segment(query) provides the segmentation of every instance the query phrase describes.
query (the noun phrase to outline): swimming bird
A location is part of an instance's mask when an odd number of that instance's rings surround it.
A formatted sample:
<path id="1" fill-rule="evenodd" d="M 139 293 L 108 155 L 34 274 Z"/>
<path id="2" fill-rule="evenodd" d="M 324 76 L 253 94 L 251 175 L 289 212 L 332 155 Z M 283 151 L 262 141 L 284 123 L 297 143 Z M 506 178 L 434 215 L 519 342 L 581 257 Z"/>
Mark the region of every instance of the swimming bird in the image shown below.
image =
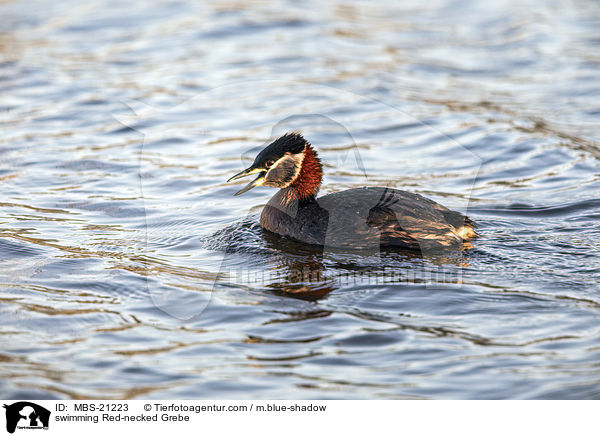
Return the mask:
<path id="1" fill-rule="evenodd" d="M 329 194 L 317 198 L 323 175 L 323 167 L 315 149 L 300 133 L 292 132 L 281 136 L 266 147 L 257 155 L 251 166 L 230 178 L 227 183 L 250 175 L 257 174 L 255 179 L 234 195 L 239 195 L 257 186 L 280 188 L 263 209 L 260 218 L 260 226 L 271 232 L 304 243 L 334 248 L 363 249 L 385 247 L 394 247 L 422 252 L 464 248 L 463 243 L 477 236 L 474 222 L 465 216 L 418 194 L 386 187 L 359 187 Z"/>

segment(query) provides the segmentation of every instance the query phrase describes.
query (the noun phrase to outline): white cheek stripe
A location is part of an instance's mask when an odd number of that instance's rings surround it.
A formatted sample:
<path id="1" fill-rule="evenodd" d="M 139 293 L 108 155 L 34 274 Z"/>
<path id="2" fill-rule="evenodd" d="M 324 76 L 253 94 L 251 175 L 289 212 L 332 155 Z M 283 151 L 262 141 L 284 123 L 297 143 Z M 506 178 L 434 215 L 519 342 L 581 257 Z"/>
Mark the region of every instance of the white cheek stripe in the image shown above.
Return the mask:
<path id="1" fill-rule="evenodd" d="M 305 156 L 304 151 L 296 154 L 287 153 L 282 157 L 277 160 L 271 167 L 270 171 L 274 169 L 280 164 L 285 161 L 290 160 L 294 160 L 294 168 L 295 172 L 293 177 L 291 181 L 286 185 L 282 187 L 286 187 L 290 185 L 298 176 Z M 268 172 L 265 177 L 265 179 L 268 175 Z"/>

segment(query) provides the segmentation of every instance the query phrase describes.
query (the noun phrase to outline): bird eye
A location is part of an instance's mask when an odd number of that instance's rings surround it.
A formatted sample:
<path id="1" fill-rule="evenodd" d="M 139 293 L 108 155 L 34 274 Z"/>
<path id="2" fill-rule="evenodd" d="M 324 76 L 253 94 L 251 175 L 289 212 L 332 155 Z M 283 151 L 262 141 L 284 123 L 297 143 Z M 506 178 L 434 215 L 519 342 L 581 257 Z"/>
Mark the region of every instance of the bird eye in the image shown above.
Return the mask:
<path id="1" fill-rule="evenodd" d="M 274 163 L 274 161 L 273 160 L 269 160 L 266 162 L 266 166 L 269 167 L 271 167 Z"/>

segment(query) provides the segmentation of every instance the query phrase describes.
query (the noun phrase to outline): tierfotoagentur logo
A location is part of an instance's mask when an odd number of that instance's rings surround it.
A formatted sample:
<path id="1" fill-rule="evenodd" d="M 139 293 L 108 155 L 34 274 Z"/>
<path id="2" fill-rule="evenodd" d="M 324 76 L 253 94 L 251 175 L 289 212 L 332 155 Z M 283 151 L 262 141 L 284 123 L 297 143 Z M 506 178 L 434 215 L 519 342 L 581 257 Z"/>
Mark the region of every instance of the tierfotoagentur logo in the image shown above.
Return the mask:
<path id="1" fill-rule="evenodd" d="M 6 419 L 6 429 L 10 434 L 14 433 L 16 429 L 22 430 L 42 429 L 47 430 L 49 426 L 49 421 L 51 412 L 45 408 L 34 403 L 25 401 L 21 401 L 8 405 L 4 404 Z"/>
<path id="2" fill-rule="evenodd" d="M 294 81 L 267 80 L 237 82 L 215 87 L 169 107 L 150 107 L 141 102 L 131 102 L 133 117 L 118 116 L 120 122 L 143 135 L 139 164 L 140 186 L 145 212 L 145 247 L 138 271 L 144 271 L 149 295 L 156 307 L 182 321 L 196 319 L 215 297 L 226 298 L 242 289 L 280 292 L 300 298 L 319 298 L 341 287 L 386 284 L 425 284 L 462 283 L 462 269 L 468 262 L 461 253 L 461 233 L 447 230 L 446 221 L 460 231 L 477 171 L 464 175 L 461 167 L 480 168 L 481 159 L 457 141 L 396 107 L 369 97 L 331 87 Z M 255 186 L 282 187 L 285 183 L 262 178 L 260 168 L 252 168 L 254 159 L 273 141 L 297 133 L 311 143 L 322 164 L 323 181 L 316 199 L 321 226 L 317 240 L 320 251 L 302 246 L 291 241 L 274 239 L 261 222 L 260 212 L 277 190 L 257 189 L 234 198 L 236 191 L 245 193 Z M 404 246 L 412 246 L 413 252 L 399 255 L 380 249 L 393 228 L 399 231 Z M 416 132 L 413 141 L 369 128 L 375 123 Z M 279 168 L 300 168 L 305 155 L 295 153 L 271 163 Z M 452 150 L 457 168 L 441 162 L 435 151 L 442 145 Z M 335 200 L 330 194 L 354 188 L 352 202 Z M 289 95 L 302 96 L 307 106 L 287 106 Z M 285 211 L 294 221 L 299 205 L 293 199 Z M 369 113 L 368 120 L 351 110 L 358 106 Z M 444 191 L 429 181 L 444 178 Z M 427 212 L 409 215 L 413 204 Z M 238 181 L 236 176 L 253 175 L 251 180 Z M 434 198 L 431 203 L 419 195 L 419 191 Z M 460 214 L 436 205 L 437 200 Z M 441 221 L 428 217 L 444 215 Z M 441 177 L 438 166 L 445 168 Z"/>

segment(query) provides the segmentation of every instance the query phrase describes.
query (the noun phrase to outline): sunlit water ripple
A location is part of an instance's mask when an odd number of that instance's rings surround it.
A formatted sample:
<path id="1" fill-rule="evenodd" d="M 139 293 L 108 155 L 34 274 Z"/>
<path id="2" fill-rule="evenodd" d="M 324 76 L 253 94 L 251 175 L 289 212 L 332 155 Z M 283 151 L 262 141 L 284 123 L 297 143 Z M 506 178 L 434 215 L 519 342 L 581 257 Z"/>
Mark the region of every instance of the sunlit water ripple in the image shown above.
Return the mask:
<path id="1" fill-rule="evenodd" d="M 600 229 L 599 160 L 600 7 L 592 1 L 502 2 L 494 3 L 442 1 L 419 5 L 355 2 L 266 4 L 250 2 L 86 2 L 11 1 L 0 3 L 0 121 L 3 127 L 0 148 L 0 398 L 600 398 Z M 273 135 L 300 128 L 319 151 L 325 165 L 324 193 L 365 185 L 397 187 L 421 193 L 474 218 L 481 234 L 471 251 L 445 256 L 417 256 L 406 253 L 322 253 L 269 235 L 257 225 L 259 211 L 274 192 L 263 187 L 233 198 L 238 187 L 225 184 Z M 300 280 L 298 273 L 317 273 L 317 280 Z"/>

